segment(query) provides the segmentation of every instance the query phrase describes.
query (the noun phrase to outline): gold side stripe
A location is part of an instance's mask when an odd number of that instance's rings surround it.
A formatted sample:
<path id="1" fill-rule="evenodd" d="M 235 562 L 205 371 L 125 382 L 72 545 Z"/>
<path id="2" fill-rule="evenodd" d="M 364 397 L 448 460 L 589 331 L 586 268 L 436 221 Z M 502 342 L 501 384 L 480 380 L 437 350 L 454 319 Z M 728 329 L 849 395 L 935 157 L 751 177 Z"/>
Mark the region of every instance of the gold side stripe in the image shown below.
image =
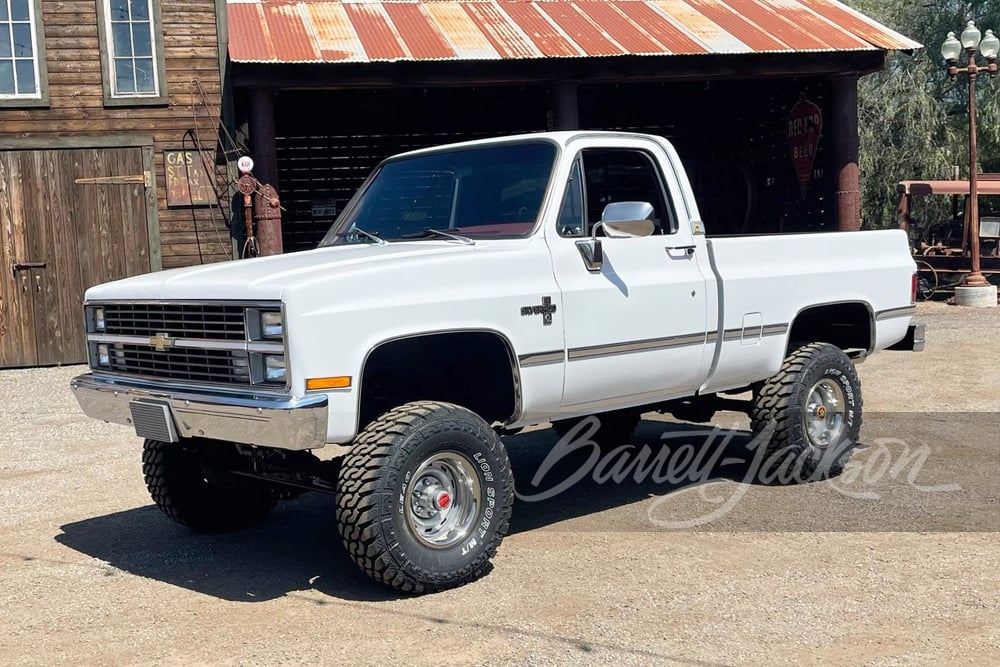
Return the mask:
<path id="1" fill-rule="evenodd" d="M 691 334 L 613 344 L 577 348 L 569 350 L 569 360 L 576 360 L 646 351 L 705 344 L 707 335 L 704 331 L 696 334 Z"/>
<path id="2" fill-rule="evenodd" d="M 879 311 L 876 315 L 876 321 L 896 318 L 907 317 L 915 315 L 917 311 L 916 306 L 907 306 Z"/>
<path id="3" fill-rule="evenodd" d="M 759 337 L 766 337 L 784 335 L 788 330 L 788 324 L 773 324 L 759 327 L 760 331 Z M 744 329 L 741 328 L 725 329 L 723 339 L 726 343 L 737 340 L 741 340 L 744 336 Z M 755 329 L 749 332 L 751 338 L 756 337 Z"/>
<path id="4" fill-rule="evenodd" d="M 565 352 L 562 350 L 555 350 L 557 351 L 544 352 L 521 355 L 518 358 L 519 362 L 522 367 L 526 367 L 550 364 L 563 362 L 565 358 Z"/>
<path id="5" fill-rule="evenodd" d="M 566 358 L 571 361 L 657 350 L 697 345 L 714 344 L 718 339 L 718 332 L 702 332 L 698 333 L 619 343 L 569 349 L 568 355 L 561 351 L 555 351 L 527 354 L 519 356 L 519 362 L 522 367 L 562 362 Z M 788 331 L 788 324 L 763 325 L 760 335 L 764 337 L 782 335 Z M 743 334 L 743 329 L 730 329 L 723 332 L 723 341 L 739 340 Z"/>

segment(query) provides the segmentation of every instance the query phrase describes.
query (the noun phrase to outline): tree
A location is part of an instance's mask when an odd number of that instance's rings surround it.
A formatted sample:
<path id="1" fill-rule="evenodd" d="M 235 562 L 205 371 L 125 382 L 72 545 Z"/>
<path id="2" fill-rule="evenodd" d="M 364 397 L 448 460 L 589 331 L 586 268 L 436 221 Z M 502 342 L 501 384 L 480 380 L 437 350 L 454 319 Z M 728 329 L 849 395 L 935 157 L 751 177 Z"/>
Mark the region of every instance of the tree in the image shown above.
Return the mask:
<path id="1" fill-rule="evenodd" d="M 953 178 L 954 165 L 960 165 L 961 178 L 968 177 L 968 112 L 967 79 L 961 74 L 954 83 L 948 80 L 939 50 L 949 30 L 959 35 L 969 20 L 975 20 L 978 27 L 1000 32 L 1000 0 L 846 0 L 850 6 L 925 46 L 913 53 L 892 52 L 887 55 L 885 70 L 861 78 L 859 85 L 859 117 L 862 218 L 865 227 L 891 227 L 896 225 L 897 183 L 905 179 Z M 978 157 L 981 171 L 1000 172 L 1000 99 L 996 82 L 981 74 L 977 84 Z"/>

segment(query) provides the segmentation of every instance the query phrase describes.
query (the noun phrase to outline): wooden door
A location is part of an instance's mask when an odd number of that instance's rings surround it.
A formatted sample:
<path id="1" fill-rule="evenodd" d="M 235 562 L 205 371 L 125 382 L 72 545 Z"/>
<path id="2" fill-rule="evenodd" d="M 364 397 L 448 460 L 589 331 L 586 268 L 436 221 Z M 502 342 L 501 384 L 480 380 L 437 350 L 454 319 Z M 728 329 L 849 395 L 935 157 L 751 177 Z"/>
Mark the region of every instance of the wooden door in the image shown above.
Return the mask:
<path id="1" fill-rule="evenodd" d="M 146 181 L 141 148 L 115 148 L 0 152 L 0 294 L 0 367 L 79 363 L 87 360 L 82 312 L 83 293 L 91 285 L 150 271 L 145 198 Z"/>

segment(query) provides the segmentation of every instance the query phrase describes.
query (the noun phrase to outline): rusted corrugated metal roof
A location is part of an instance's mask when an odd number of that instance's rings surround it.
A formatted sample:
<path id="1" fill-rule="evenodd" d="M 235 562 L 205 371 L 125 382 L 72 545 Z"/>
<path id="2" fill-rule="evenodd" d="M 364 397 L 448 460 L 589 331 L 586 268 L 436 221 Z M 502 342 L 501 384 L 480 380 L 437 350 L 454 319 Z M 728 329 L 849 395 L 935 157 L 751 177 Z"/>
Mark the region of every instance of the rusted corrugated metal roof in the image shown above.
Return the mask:
<path id="1" fill-rule="evenodd" d="M 228 0 L 230 55 L 234 62 L 278 63 L 528 59 L 532 58 L 686 54 L 915 49 L 922 46 L 834 0 L 279 0 Z"/>

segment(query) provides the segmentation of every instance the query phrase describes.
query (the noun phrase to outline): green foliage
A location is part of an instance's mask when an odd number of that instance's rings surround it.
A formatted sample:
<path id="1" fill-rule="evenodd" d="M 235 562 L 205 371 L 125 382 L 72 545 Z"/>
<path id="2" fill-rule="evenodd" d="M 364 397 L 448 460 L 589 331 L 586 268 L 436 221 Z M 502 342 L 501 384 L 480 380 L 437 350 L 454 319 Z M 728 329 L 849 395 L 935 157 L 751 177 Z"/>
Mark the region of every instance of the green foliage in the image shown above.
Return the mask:
<path id="1" fill-rule="evenodd" d="M 960 35 L 968 20 L 974 20 L 983 33 L 989 28 L 1000 35 L 1000 0 L 846 0 L 847 4 L 925 46 L 912 54 L 895 52 L 888 54 L 884 71 L 863 77 L 859 84 L 860 165 L 862 184 L 862 218 L 865 227 L 892 227 L 896 225 L 897 182 L 907 179 L 954 178 L 953 165 L 959 165 L 961 178 L 968 178 L 968 78 L 960 74 L 953 83 L 947 76 L 939 48 L 950 30 Z M 978 157 L 981 172 L 1000 172 L 1000 86 L 986 75 L 980 75 L 977 82 Z"/>

